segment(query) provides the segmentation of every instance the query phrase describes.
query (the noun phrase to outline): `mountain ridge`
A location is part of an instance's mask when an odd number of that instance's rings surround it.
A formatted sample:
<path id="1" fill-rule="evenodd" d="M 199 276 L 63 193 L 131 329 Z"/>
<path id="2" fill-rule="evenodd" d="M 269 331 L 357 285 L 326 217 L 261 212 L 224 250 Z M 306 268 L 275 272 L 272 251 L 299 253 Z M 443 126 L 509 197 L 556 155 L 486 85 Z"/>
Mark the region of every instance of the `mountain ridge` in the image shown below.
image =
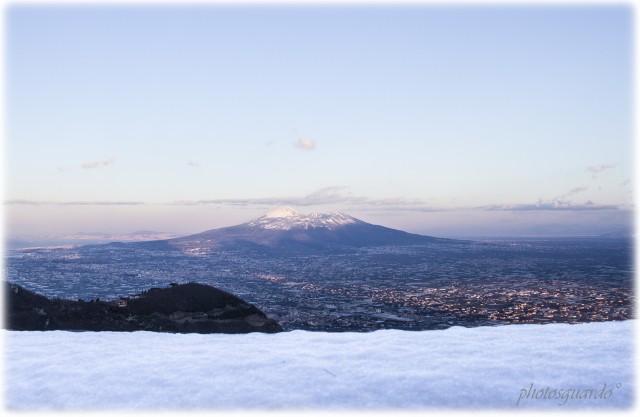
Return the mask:
<path id="1" fill-rule="evenodd" d="M 50 299 L 16 284 L 5 281 L 4 290 L 7 297 L 7 318 L 4 328 L 11 330 L 29 330 L 33 331 L 56 330 L 87 331 L 146 331 L 180 333 L 246 333 L 253 332 L 274 333 L 282 331 L 282 327 L 258 308 L 236 296 L 212 286 L 193 282 L 179 284 L 175 283 L 166 288 L 151 288 L 141 293 L 123 298 L 117 301 L 102 301 L 98 299 L 90 301 L 61 299 L 57 298 Z"/>

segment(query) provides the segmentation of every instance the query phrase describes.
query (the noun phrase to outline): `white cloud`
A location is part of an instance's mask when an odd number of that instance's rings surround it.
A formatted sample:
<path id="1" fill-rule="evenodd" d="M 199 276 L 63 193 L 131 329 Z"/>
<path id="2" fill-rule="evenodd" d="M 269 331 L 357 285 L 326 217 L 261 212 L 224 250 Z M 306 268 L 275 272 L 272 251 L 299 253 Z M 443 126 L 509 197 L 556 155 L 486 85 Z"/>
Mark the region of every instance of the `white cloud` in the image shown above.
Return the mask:
<path id="1" fill-rule="evenodd" d="M 194 168 L 201 166 L 198 163 L 191 160 L 190 159 L 187 163 L 187 166 L 191 167 L 195 167 Z"/>
<path id="2" fill-rule="evenodd" d="M 102 166 L 107 166 L 111 165 L 115 163 L 116 159 L 112 157 L 111 157 L 100 160 L 82 162 L 81 168 L 86 169 L 93 169 Z"/>
<path id="3" fill-rule="evenodd" d="M 316 146 L 315 141 L 308 139 L 304 138 L 300 138 L 297 142 L 294 143 L 294 146 L 299 149 L 304 150 L 310 150 L 308 151 L 314 150 Z"/>

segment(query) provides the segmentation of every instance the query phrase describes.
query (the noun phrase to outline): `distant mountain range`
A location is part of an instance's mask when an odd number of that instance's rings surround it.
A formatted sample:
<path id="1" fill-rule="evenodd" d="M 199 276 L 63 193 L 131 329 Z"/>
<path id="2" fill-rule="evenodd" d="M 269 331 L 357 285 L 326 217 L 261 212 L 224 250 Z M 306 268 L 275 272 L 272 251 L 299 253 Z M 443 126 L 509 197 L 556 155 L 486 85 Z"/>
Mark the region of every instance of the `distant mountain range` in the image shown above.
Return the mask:
<path id="1" fill-rule="evenodd" d="M 83 232 L 71 234 L 13 235 L 8 236 L 5 242 L 7 249 L 14 249 L 44 247 L 60 247 L 78 245 L 90 245 L 103 244 L 113 242 L 135 242 L 157 240 L 166 240 L 180 236 L 174 233 L 167 232 L 145 231 L 147 230 L 128 233 Z"/>
<path id="2" fill-rule="evenodd" d="M 408 245 L 450 241 L 452 240 L 419 235 L 368 223 L 343 213 L 320 213 L 302 214 L 289 207 L 279 207 L 249 222 L 234 226 L 211 230 L 188 236 L 162 241 L 166 245 L 185 250 L 231 250 L 250 249 L 293 252 L 300 251 L 318 251 L 389 245 Z"/>

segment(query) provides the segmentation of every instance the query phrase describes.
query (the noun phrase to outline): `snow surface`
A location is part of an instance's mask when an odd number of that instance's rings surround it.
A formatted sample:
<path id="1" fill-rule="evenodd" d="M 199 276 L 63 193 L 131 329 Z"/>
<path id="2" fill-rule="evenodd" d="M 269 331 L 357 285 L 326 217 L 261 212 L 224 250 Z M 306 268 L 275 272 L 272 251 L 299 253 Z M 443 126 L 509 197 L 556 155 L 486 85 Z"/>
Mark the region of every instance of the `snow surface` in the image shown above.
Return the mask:
<path id="1" fill-rule="evenodd" d="M 264 215 L 264 217 L 269 218 L 286 218 L 295 217 L 301 215 L 296 210 L 290 207 L 286 206 L 282 206 L 271 210 Z"/>
<path id="2" fill-rule="evenodd" d="M 268 212 L 264 215 L 248 223 L 249 226 L 273 230 L 309 229 L 312 228 L 323 228 L 332 230 L 345 225 L 356 223 L 356 219 L 344 213 L 311 213 L 307 215 L 298 212 L 290 207 L 279 207 Z"/>
<path id="3" fill-rule="evenodd" d="M 617 409 L 633 406 L 633 320 L 629 321 L 582 324 L 517 325 L 470 328 L 455 327 L 446 330 L 417 332 L 385 330 L 368 333 L 330 333 L 297 331 L 275 334 L 222 335 L 174 334 L 143 332 L 28 332 L 5 331 L 5 405 L 12 410 L 57 409 L 69 410 L 98 409 L 370 409 L 481 408 L 569 410 L 578 408 Z M 570 399 L 562 406 L 562 400 L 524 399 L 517 403 L 522 391 L 534 388 L 599 390 L 605 385 L 610 392 L 607 399 Z"/>

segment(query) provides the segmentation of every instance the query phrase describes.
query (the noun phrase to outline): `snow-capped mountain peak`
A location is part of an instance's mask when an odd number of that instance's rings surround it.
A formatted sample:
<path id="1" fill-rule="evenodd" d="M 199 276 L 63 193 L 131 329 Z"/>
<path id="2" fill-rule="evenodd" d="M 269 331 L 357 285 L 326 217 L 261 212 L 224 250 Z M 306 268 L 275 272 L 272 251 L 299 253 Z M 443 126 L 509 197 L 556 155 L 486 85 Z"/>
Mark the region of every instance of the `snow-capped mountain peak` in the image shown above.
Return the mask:
<path id="1" fill-rule="evenodd" d="M 290 207 L 286 206 L 282 206 L 271 210 L 262 217 L 269 218 L 287 218 L 298 217 L 301 215 L 296 210 Z"/>
<path id="2" fill-rule="evenodd" d="M 248 223 L 248 226 L 274 230 L 311 229 L 322 228 L 332 230 L 347 225 L 356 223 L 356 219 L 344 213 L 311 213 L 307 215 L 298 212 L 290 207 L 279 207 L 268 212 L 264 215 Z"/>
<path id="3" fill-rule="evenodd" d="M 316 213 L 301 213 L 289 207 L 280 207 L 250 221 L 234 226 L 210 230 L 197 234 L 171 240 L 171 244 L 181 248 L 188 253 L 198 253 L 209 250 L 264 250 L 268 253 L 306 253 L 346 248 L 429 243 L 440 240 L 432 237 L 417 235 L 368 223 L 340 212 Z"/>

